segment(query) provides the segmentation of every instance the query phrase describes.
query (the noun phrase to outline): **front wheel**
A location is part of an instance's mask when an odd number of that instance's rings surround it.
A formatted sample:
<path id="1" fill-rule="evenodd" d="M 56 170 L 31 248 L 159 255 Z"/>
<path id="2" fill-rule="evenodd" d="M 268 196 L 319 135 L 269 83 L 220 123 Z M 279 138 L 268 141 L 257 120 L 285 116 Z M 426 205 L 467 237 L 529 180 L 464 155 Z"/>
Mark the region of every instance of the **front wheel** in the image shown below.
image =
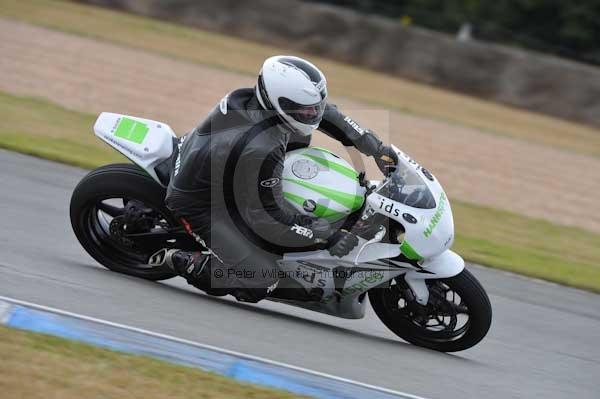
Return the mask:
<path id="1" fill-rule="evenodd" d="M 389 329 L 401 338 L 413 344 L 443 352 L 452 352 L 465 350 L 475 345 L 483 339 L 491 326 L 492 312 L 490 301 L 484 289 L 474 276 L 465 268 L 461 273 L 451 278 L 436 280 L 426 280 L 430 294 L 428 304 L 423 306 L 416 302 L 413 294 L 402 276 L 388 284 L 369 291 L 369 300 L 376 314 Z"/>

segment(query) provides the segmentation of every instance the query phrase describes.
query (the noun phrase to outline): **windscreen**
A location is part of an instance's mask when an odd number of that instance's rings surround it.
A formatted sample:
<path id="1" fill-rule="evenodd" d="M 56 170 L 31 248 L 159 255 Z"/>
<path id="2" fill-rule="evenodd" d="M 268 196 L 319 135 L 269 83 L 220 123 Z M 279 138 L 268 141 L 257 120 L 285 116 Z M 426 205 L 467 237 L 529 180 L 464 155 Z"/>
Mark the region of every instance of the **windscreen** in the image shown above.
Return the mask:
<path id="1" fill-rule="evenodd" d="M 384 183 L 377 191 L 381 195 L 408 206 L 424 209 L 432 209 L 436 207 L 436 202 L 430 190 L 423 180 L 418 171 L 401 163 L 400 162 L 394 173 L 392 173 Z"/>

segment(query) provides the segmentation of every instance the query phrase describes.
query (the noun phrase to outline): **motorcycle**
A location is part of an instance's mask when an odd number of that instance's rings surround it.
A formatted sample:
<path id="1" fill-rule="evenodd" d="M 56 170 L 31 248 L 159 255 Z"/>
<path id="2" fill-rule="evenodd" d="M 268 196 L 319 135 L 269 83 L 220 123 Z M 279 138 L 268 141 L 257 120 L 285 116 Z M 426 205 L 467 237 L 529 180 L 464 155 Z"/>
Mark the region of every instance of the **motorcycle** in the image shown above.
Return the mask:
<path id="1" fill-rule="evenodd" d="M 325 149 L 310 147 L 289 152 L 286 157 L 282 181 L 284 197 L 298 212 L 328 218 L 335 226 L 350 228 L 359 237 L 359 245 L 343 258 L 332 257 L 324 247 L 285 253 L 279 263 L 281 278 L 277 286 L 267 299 L 343 318 L 358 319 L 364 317 L 368 301 L 384 325 L 401 338 L 413 344 L 443 352 L 461 351 L 476 345 L 485 337 L 491 325 L 492 311 L 488 296 L 480 283 L 465 267 L 464 259 L 450 249 L 454 239 L 454 225 L 449 199 L 433 174 L 395 147 L 399 160 L 396 170 L 381 181 L 367 180 L 342 158 Z M 70 205 L 71 224 L 78 241 L 94 259 L 110 270 L 150 280 L 171 279 L 177 275 L 166 266 L 158 266 L 148 262 L 151 255 L 164 248 L 198 250 L 198 243 L 177 221 L 163 203 L 172 167 L 178 168 L 172 158 L 181 142 L 170 127 L 162 122 L 112 113 L 101 113 L 94 126 L 95 135 L 130 159 L 134 164 L 113 164 L 100 167 L 87 174 L 74 189 Z"/>

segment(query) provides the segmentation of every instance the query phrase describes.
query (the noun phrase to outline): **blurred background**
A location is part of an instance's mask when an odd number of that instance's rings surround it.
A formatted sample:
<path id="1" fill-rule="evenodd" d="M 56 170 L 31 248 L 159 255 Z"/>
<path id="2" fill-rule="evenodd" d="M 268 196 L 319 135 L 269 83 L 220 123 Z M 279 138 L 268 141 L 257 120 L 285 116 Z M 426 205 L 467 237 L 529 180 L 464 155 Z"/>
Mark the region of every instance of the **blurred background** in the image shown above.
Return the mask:
<path id="1" fill-rule="evenodd" d="M 557 0 L 385 0 L 255 0 L 89 0 L 75 1 L 31 0 L 0 0 L 0 147 L 87 169 L 125 159 L 95 138 L 91 127 L 102 110 L 167 122 L 180 136 L 194 127 L 228 91 L 253 86 L 264 59 L 275 54 L 294 54 L 310 59 L 326 73 L 331 99 L 343 112 L 405 151 L 439 178 L 450 197 L 456 228 L 455 250 L 471 262 L 598 293 L 600 289 L 600 5 L 600 0 L 561 1 Z M 73 183 L 37 169 L 32 196 L 26 196 L 21 182 L 6 189 L 1 205 L 4 221 L 12 220 L 20 226 L 14 208 L 28 205 L 31 198 L 43 198 L 50 191 L 35 191 L 35 183 L 55 184 L 64 207 L 56 207 L 62 231 L 42 217 L 35 219 L 36 233 L 53 239 L 51 252 L 72 260 L 59 259 L 53 267 L 67 269 L 84 256 L 71 233 L 65 212 Z M 535 347 L 544 341 L 526 333 L 538 331 L 539 325 L 519 324 L 511 313 L 493 333 L 498 346 L 486 360 L 496 363 L 507 350 L 503 343 L 520 334 L 528 344 L 514 350 L 515 355 L 524 347 Z M 5 248 L 16 263 L 33 265 L 25 253 L 47 257 L 23 246 L 22 241 L 30 241 L 30 227 L 18 227 L 17 233 L 5 232 Z M 493 295 L 510 291 L 503 279 L 482 274 Z M 317 132 L 312 143 L 343 153 L 341 146 Z M 524 283 L 514 308 L 541 292 Z M 588 357 L 585 338 L 573 336 L 570 350 Z M 4 153 L 1 163 L 5 171 L 21 168 Z M 451 363 L 459 375 L 473 375 L 465 363 Z M 594 370 L 586 364 L 575 374 L 582 379 Z M 7 277 L 2 293 L 20 288 Z M 524 374 L 514 372 L 510 386 L 519 386 Z M 498 295 L 492 301 L 508 309 L 506 296 Z M 548 389 L 543 372 L 536 388 Z M 371 178 L 378 178 L 369 160 L 367 171 Z M 594 379 L 576 383 L 584 390 Z M 506 370 L 512 368 L 512 359 L 506 355 Z M 145 303 L 160 307 L 154 296 Z M 546 359 L 536 364 L 563 364 Z M 572 332 L 555 336 L 558 343 Z M 207 314 L 217 314 L 215 301 Z M 122 314 L 125 319 L 137 316 L 137 312 Z M 543 294 L 531 303 L 545 303 Z M 441 364 L 442 360 L 431 357 L 432 364 Z M 557 369 L 553 375 L 570 376 Z M 65 167 L 64 176 L 76 173 Z M 101 307 L 90 303 L 90 312 Z M 430 354 L 418 352 L 423 361 Z M 448 386 L 456 387 L 454 376 Z"/>
<path id="2" fill-rule="evenodd" d="M 450 34 L 457 34 L 459 39 L 464 40 L 471 38 L 534 50 L 596 65 L 600 64 L 600 50 L 598 46 L 598 23 L 596 18 L 600 5 L 598 1 L 577 1 L 567 2 L 555 0 L 511 0 L 489 1 L 467 0 L 413 0 L 391 1 L 363 0 L 312 0 L 315 2 L 342 6 L 364 13 L 379 15 L 399 20 L 406 25 L 415 25 Z"/>

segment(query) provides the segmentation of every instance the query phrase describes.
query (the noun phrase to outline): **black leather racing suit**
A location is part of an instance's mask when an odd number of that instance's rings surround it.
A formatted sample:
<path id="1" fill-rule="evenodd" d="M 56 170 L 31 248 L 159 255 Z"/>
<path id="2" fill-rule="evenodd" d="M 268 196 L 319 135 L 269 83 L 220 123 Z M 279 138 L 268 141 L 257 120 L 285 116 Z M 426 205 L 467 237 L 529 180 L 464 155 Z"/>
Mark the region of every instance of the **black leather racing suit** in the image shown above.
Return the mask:
<path id="1" fill-rule="evenodd" d="M 180 138 L 165 202 L 190 232 L 202 238 L 217 256 L 211 259 L 211 286 L 218 288 L 264 289 L 278 281 L 276 262 L 284 248 L 310 246 L 316 241 L 312 231 L 305 227 L 307 218 L 294 212 L 283 199 L 281 180 L 286 150 L 309 146 L 310 137 L 294 137 L 273 113 L 261 109 L 253 89 L 248 88 L 234 91 L 224 98 L 193 131 Z M 376 136 L 339 112 L 335 106 L 328 104 L 318 129 L 347 146 L 353 146 L 366 155 L 375 155 L 383 144 Z"/>

